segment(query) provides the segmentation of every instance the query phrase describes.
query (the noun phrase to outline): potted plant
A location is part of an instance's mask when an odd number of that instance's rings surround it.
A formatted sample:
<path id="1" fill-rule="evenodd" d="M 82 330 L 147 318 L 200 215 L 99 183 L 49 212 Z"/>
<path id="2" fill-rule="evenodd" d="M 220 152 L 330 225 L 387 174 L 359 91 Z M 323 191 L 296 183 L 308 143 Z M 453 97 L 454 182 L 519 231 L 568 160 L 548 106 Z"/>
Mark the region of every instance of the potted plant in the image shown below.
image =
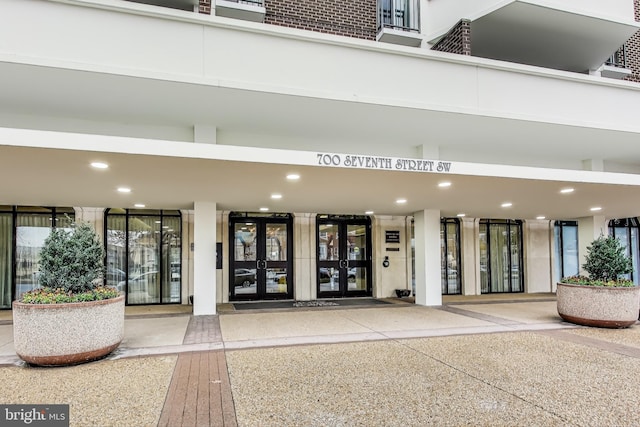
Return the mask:
<path id="1" fill-rule="evenodd" d="M 54 229 L 45 241 L 40 253 L 41 257 L 38 280 L 40 287 L 25 293 L 13 305 L 14 348 L 18 356 L 31 364 L 53 366 L 82 363 L 104 357 L 116 348 L 124 337 L 124 297 L 115 288 L 103 287 L 104 261 L 104 250 L 99 238 L 89 223 L 72 224 L 71 232 L 60 228 Z"/>
<path id="2" fill-rule="evenodd" d="M 626 274 L 632 272 L 632 261 L 626 254 L 618 239 L 611 236 L 605 237 L 601 235 L 598 239 L 594 240 L 588 248 L 583 269 L 588 273 L 588 277 L 578 276 L 563 278 L 557 289 L 557 309 L 559 314 L 564 320 L 581 325 L 612 328 L 623 328 L 633 325 L 638 318 L 640 301 L 640 288 L 635 286 L 631 280 L 621 278 Z"/>

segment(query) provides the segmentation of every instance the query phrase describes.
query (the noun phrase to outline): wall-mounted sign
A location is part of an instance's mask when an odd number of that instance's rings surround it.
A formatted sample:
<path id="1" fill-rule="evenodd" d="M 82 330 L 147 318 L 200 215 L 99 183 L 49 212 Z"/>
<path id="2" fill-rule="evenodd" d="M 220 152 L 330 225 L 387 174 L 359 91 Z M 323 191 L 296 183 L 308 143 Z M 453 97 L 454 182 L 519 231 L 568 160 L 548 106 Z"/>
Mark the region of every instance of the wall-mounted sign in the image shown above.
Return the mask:
<path id="1" fill-rule="evenodd" d="M 398 230 L 385 230 L 385 243 L 400 243 L 400 231 Z"/>
<path id="2" fill-rule="evenodd" d="M 437 173 L 448 173 L 452 172 L 452 162 L 417 159 L 412 159 L 388 157 L 376 156 L 327 153 L 316 153 L 317 161 L 319 166 L 338 167 L 346 167 L 364 169 L 393 170 L 404 171 L 413 171 Z"/>

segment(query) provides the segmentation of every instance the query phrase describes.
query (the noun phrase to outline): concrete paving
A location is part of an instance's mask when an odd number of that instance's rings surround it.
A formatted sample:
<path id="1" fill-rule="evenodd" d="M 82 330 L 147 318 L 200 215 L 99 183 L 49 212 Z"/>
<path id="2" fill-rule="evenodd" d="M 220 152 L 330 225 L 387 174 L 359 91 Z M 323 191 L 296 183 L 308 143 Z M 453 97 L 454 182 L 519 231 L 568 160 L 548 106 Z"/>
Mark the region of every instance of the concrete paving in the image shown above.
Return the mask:
<path id="1" fill-rule="evenodd" d="M 171 419 L 180 419 L 179 425 L 199 425 L 186 412 L 209 413 L 212 426 L 215 419 L 213 398 L 227 402 L 223 425 L 256 426 L 397 426 L 539 426 L 640 426 L 640 324 L 624 330 L 605 330 L 579 327 L 561 321 L 555 310 L 555 301 L 549 295 L 525 298 L 465 298 L 446 301 L 442 307 L 427 308 L 404 303 L 360 308 L 235 311 L 226 306 L 221 315 L 192 317 L 184 307 L 156 312 L 149 308 L 127 308 L 125 339 L 119 349 L 107 359 L 90 365 L 98 371 L 85 379 L 82 366 L 50 371 L 69 373 L 60 376 L 61 394 L 47 394 L 48 385 L 38 385 L 38 371 L 45 375 L 50 370 L 24 369 L 12 352 L 11 325 L 0 319 L 0 372 L 12 381 L 0 393 L 1 403 L 54 401 L 54 396 L 71 399 L 74 408 L 71 425 L 94 425 L 101 412 L 100 404 L 89 405 L 73 397 L 72 391 L 82 387 L 94 394 L 107 396 L 105 404 L 123 408 L 128 400 L 153 410 L 113 413 L 100 425 L 172 425 Z M 217 354 L 218 364 L 228 370 L 228 376 L 211 365 L 211 357 L 187 365 L 176 362 L 178 355 Z M 122 372 L 117 381 L 132 381 L 131 387 L 117 386 L 118 396 L 110 392 L 110 371 Z M 199 372 L 204 372 L 213 379 L 209 391 Z M 173 418 L 183 405 L 186 409 L 182 417 Z M 186 406 L 194 397 L 201 406 Z M 203 398 L 196 390 L 204 390 L 210 398 Z"/>

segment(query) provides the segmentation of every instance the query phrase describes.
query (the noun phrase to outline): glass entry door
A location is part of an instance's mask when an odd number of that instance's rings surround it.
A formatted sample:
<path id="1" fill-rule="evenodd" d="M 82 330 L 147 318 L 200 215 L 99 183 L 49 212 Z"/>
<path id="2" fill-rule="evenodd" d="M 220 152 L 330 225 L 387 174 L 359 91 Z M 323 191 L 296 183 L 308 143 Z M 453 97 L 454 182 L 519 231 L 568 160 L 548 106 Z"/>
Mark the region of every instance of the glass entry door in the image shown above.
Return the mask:
<path id="1" fill-rule="evenodd" d="M 523 292 L 522 247 L 522 222 L 517 220 L 481 220 L 479 229 L 480 239 L 480 263 L 481 289 L 482 293 L 500 293 Z"/>
<path id="2" fill-rule="evenodd" d="M 371 252 L 370 221 L 367 217 L 355 218 L 344 218 L 324 216 L 318 216 L 318 257 L 317 286 L 319 298 L 336 297 L 371 296 Z"/>
<path id="3" fill-rule="evenodd" d="M 231 237 L 230 248 L 230 300 L 290 299 L 293 297 L 292 277 L 292 267 L 291 222 L 290 217 L 271 218 L 243 216 L 245 217 L 230 217 Z"/>

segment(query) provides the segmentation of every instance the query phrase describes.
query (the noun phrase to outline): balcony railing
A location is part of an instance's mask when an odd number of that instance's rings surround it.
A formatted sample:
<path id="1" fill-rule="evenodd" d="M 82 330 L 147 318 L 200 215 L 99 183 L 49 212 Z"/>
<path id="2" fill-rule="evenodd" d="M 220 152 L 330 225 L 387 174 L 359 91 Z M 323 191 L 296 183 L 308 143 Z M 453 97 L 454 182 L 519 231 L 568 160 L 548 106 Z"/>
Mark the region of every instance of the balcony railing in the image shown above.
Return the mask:
<path id="1" fill-rule="evenodd" d="M 419 0 L 378 0 L 378 28 L 379 32 L 383 28 L 388 28 L 396 30 L 420 33 L 420 19 Z"/>
<path id="2" fill-rule="evenodd" d="M 260 7 L 264 6 L 264 0 L 225 0 L 233 3 L 244 4 L 254 6 L 260 6 Z"/>
<path id="3" fill-rule="evenodd" d="M 626 47 L 624 44 L 620 49 L 613 54 L 605 63 L 605 65 L 611 66 L 619 68 L 627 68 L 627 62 Z"/>

